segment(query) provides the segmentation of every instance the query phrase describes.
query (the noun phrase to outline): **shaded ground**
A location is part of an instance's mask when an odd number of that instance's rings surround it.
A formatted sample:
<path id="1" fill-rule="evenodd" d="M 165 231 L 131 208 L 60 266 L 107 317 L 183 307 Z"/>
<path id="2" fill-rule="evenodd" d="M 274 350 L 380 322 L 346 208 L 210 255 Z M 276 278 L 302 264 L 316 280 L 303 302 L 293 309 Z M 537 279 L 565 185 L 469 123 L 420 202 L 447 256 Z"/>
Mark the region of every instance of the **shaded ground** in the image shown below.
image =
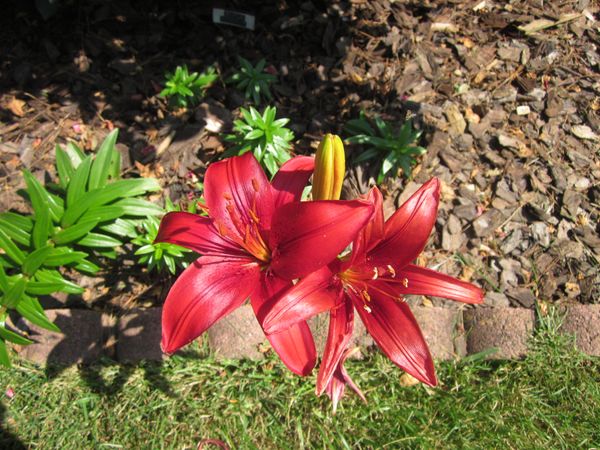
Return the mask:
<path id="1" fill-rule="evenodd" d="M 399 124 L 408 116 L 414 116 L 414 124 L 424 131 L 421 144 L 428 149 L 409 182 L 399 178 L 387 181 L 385 189 L 390 210 L 420 183 L 435 174 L 443 181 L 442 202 L 435 235 L 420 263 L 480 284 L 488 291 L 487 304 L 533 307 L 535 301 L 598 303 L 600 299 L 600 242 L 598 221 L 600 197 L 600 70 L 598 6 L 586 1 L 518 2 L 513 5 L 489 1 L 386 2 L 357 0 L 350 2 L 229 2 L 257 14 L 257 29 L 253 32 L 211 24 L 211 2 L 72 2 L 45 23 L 32 7 L 11 2 L 0 20 L 0 50 L 4 56 L 0 68 L 0 210 L 25 208 L 15 191 L 23 185 L 19 169 L 29 166 L 40 178 L 52 172 L 54 142 L 72 138 L 90 151 L 112 127 L 122 128 L 120 143 L 130 172 L 159 177 L 173 200 L 193 198 L 207 162 L 223 151 L 222 136 L 206 130 L 208 114 L 222 118 L 225 130 L 244 99 L 231 87 L 220 82 L 209 90 L 202 106 L 186 114 L 173 115 L 158 96 L 165 73 L 182 63 L 199 72 L 213 63 L 224 77 L 230 74 L 239 54 L 252 61 L 265 57 L 279 77 L 274 92 L 279 117 L 289 117 L 297 139 L 295 153 L 310 153 L 323 132 L 341 132 L 343 124 L 363 110 Z M 129 269 L 113 271 L 110 280 L 83 280 L 90 288 L 88 298 L 114 298 L 119 307 L 154 301 L 162 285 L 132 274 Z M 350 196 L 365 192 L 377 167 L 352 168 L 345 193 Z M 547 28 L 527 35 L 542 20 Z M 415 299 L 415 303 L 442 303 L 436 299 Z M 360 147 L 348 147 L 349 155 L 357 155 Z"/>
<path id="2" fill-rule="evenodd" d="M 273 356 L 265 362 L 243 361 L 217 362 L 202 351 L 204 358 L 176 356 L 162 363 L 142 363 L 129 366 L 109 362 L 52 373 L 19 361 L 14 368 L 0 371 L 0 386 L 12 388 L 11 398 L 5 393 L 0 404 L 0 443 L 3 448 L 94 448 L 111 447 L 134 448 L 195 448 L 200 439 L 221 439 L 234 448 L 278 449 L 283 448 L 475 448 L 596 448 L 600 443 L 600 360 L 583 356 L 575 351 L 569 338 L 557 335 L 546 321 L 545 331 L 537 334 L 531 352 L 524 361 L 484 362 L 475 355 L 459 362 L 445 362 L 438 365 L 439 386 L 435 389 L 412 384 L 382 354 L 371 354 L 363 361 L 350 360 L 347 364 L 348 371 L 367 397 L 367 405 L 350 391 L 342 400 L 336 416 L 331 414 L 331 402 L 325 396 L 315 397 L 312 381 L 298 377 L 286 370 Z"/>

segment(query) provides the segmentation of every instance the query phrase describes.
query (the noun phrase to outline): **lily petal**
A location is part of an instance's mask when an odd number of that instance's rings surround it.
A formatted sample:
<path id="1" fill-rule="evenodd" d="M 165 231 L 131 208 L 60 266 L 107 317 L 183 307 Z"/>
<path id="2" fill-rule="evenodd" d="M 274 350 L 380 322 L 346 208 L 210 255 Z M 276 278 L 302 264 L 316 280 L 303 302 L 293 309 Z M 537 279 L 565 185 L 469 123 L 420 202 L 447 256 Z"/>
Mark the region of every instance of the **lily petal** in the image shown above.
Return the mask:
<path id="1" fill-rule="evenodd" d="M 434 177 L 418 190 L 386 221 L 384 228 L 384 238 L 369 254 L 372 260 L 383 265 L 392 264 L 395 268 L 400 268 L 414 260 L 421 252 L 425 246 L 435 222 L 439 200 L 439 181 Z"/>
<path id="2" fill-rule="evenodd" d="M 316 388 L 316 394 L 321 395 L 331 383 L 334 373 L 341 362 L 344 353 L 351 339 L 353 330 L 354 307 L 350 299 L 346 297 L 344 293 L 340 292 L 337 299 L 335 308 L 331 310 L 329 324 L 328 335 L 317 379 Z"/>
<path id="3" fill-rule="evenodd" d="M 273 212 L 273 196 L 271 186 L 264 172 L 252 153 L 248 152 L 241 156 L 229 158 L 212 164 L 208 167 L 205 177 L 205 198 L 209 211 L 210 217 L 213 218 L 217 227 L 222 226 L 236 235 L 238 239 L 245 239 L 248 225 L 258 222 L 259 231 L 264 232 L 270 228 L 270 223 Z"/>
<path id="4" fill-rule="evenodd" d="M 286 330 L 275 334 L 266 335 L 271 345 L 282 361 L 291 371 L 301 376 L 309 375 L 316 363 L 316 350 L 312 334 L 306 322 L 299 322 Z M 258 287 L 251 297 L 251 303 L 256 316 L 257 316 L 267 300 L 280 294 L 289 287 L 290 283 L 276 277 L 267 276 L 263 276 Z"/>
<path id="5" fill-rule="evenodd" d="M 228 256 L 243 255 L 239 246 L 225 239 L 219 235 L 213 224 L 213 221 L 209 218 L 185 212 L 170 212 L 164 216 L 161 221 L 158 233 L 155 242 L 165 242 L 179 245 L 205 255 L 221 255 Z"/>
<path id="6" fill-rule="evenodd" d="M 374 289 L 368 289 L 371 300 L 368 305 L 370 312 L 366 310 L 362 300 L 353 295 L 351 297 L 365 326 L 382 351 L 392 362 L 417 379 L 431 386 L 437 385 L 432 357 L 419 327 L 407 303 L 400 301 L 396 301 Z"/>
<path id="7" fill-rule="evenodd" d="M 476 304 L 483 303 L 483 294 L 482 290 L 473 284 L 461 281 L 449 276 L 433 270 L 410 264 L 402 268 L 399 275 L 394 279 L 386 279 L 385 282 L 392 285 L 396 295 L 401 296 L 412 294 L 419 295 L 426 295 L 440 297 L 471 304 Z"/>
<path id="8" fill-rule="evenodd" d="M 344 393 L 346 384 L 350 386 L 361 399 L 366 403 L 367 401 L 363 393 L 353 381 L 348 374 L 344 366 L 344 363 L 347 358 L 360 349 L 356 346 L 355 348 L 346 350 L 336 369 L 334 374 L 326 388 L 327 395 L 329 396 L 332 401 L 333 407 L 333 414 L 336 413 L 338 403 Z"/>
<path id="9" fill-rule="evenodd" d="M 249 258 L 229 258 L 205 256 L 195 261 L 180 275 L 169 292 L 163 308 L 162 317 L 162 341 L 161 345 L 164 352 L 173 353 L 199 336 L 215 322 L 241 305 L 258 286 L 260 277 L 260 266 Z"/>
<path id="10" fill-rule="evenodd" d="M 299 322 L 307 320 L 317 314 L 334 308 L 340 289 L 332 283 L 333 274 L 327 266 L 308 275 L 281 295 L 268 301 L 257 316 L 267 334 L 280 332 Z"/>
<path id="11" fill-rule="evenodd" d="M 298 156 L 286 161 L 275 175 L 271 183 L 273 188 L 274 202 L 274 207 L 276 208 L 284 204 L 301 200 L 302 192 L 314 170 L 315 162 L 313 157 L 303 156 Z"/>
<path id="12" fill-rule="evenodd" d="M 354 242 L 353 246 L 351 264 L 359 263 L 364 260 L 365 254 L 374 248 L 382 239 L 384 235 L 384 225 L 383 202 L 382 194 L 376 186 L 370 190 L 366 200 L 374 205 L 374 210 L 373 217 L 361 231 Z"/>
<path id="13" fill-rule="evenodd" d="M 286 204 L 276 210 L 273 219 L 270 237 L 270 247 L 273 251 L 271 265 L 273 272 L 279 276 L 288 279 L 300 278 L 328 264 L 355 238 L 357 234 L 372 216 L 373 210 L 373 205 L 363 200 L 353 201 L 318 201 Z"/>

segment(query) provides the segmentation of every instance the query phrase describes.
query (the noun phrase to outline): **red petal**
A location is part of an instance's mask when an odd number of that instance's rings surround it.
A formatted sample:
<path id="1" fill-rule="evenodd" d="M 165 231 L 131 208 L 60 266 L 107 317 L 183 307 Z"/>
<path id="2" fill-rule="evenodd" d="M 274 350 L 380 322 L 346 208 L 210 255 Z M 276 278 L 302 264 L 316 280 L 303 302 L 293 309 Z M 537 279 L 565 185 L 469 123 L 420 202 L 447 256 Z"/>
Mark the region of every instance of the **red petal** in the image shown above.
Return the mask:
<path id="1" fill-rule="evenodd" d="M 260 267 L 249 258 L 232 258 L 226 259 L 219 257 L 204 256 L 195 261 L 181 274 L 170 290 L 164 305 L 162 315 L 162 347 L 164 352 L 173 353 L 199 336 L 215 322 L 241 305 L 259 285 Z"/>
<path id="2" fill-rule="evenodd" d="M 287 161 L 279 170 L 275 175 L 271 183 L 274 190 L 274 207 L 276 208 L 284 204 L 301 200 L 302 192 L 314 170 L 314 157 L 298 156 Z"/>
<path id="3" fill-rule="evenodd" d="M 229 158 L 222 161 L 211 164 L 205 174 L 205 197 L 210 216 L 218 228 L 221 224 L 240 239 L 244 240 L 247 230 L 247 226 L 258 220 L 259 229 L 263 232 L 270 228 L 271 217 L 273 213 L 273 198 L 271 186 L 264 172 L 250 151 L 242 156 Z"/>
<path id="4" fill-rule="evenodd" d="M 312 334 L 306 322 L 301 322 L 292 326 L 283 332 L 267 335 L 269 342 L 284 364 L 293 372 L 301 376 L 305 376 L 309 374 L 315 366 L 316 360 L 316 350 Z M 260 285 L 251 296 L 251 304 L 256 315 L 258 315 L 264 304 L 268 299 L 279 295 L 288 287 L 290 283 L 275 277 L 262 277 Z"/>
<path id="5" fill-rule="evenodd" d="M 368 304 L 371 312 L 366 311 L 362 300 L 352 296 L 354 303 L 365 326 L 373 338 L 384 353 L 394 363 L 414 377 L 427 384 L 433 386 L 437 385 L 432 357 L 418 325 L 408 305 L 402 301 L 395 301 L 389 297 L 383 295 L 376 290 L 369 288 L 369 293 L 371 300 Z"/>
<path id="6" fill-rule="evenodd" d="M 227 240 L 220 236 L 214 227 L 211 219 L 194 214 L 183 212 L 170 212 L 163 217 L 155 242 L 166 242 L 179 245 L 195 251 L 204 255 L 243 255 L 242 251 L 239 246 Z"/>
<path id="7" fill-rule="evenodd" d="M 365 253 L 371 250 L 380 242 L 384 235 L 384 224 L 383 203 L 382 194 L 375 186 L 368 194 L 367 201 L 373 204 L 374 208 L 374 213 L 372 218 L 362 230 L 353 244 L 352 257 L 351 264 L 359 263 L 364 257 Z"/>
<path id="8" fill-rule="evenodd" d="M 257 315 L 266 333 L 270 334 L 282 331 L 299 322 L 307 320 L 313 316 L 334 307 L 340 289 L 333 284 L 333 274 L 327 266 L 302 279 L 283 294 L 268 301 Z"/>
<path id="9" fill-rule="evenodd" d="M 401 273 L 397 274 L 395 279 L 386 278 L 384 282 L 392 284 L 397 296 L 402 296 L 411 294 L 420 295 L 426 295 L 440 297 L 471 304 L 483 303 L 483 294 L 482 290 L 473 284 L 461 281 L 449 276 L 433 270 L 410 264 L 401 269 Z"/>
<path id="10" fill-rule="evenodd" d="M 341 362 L 342 357 L 351 339 L 353 328 L 354 306 L 347 296 L 340 292 L 336 304 L 336 308 L 331 310 L 330 315 L 328 335 L 317 379 L 316 388 L 316 394 L 320 396 L 330 383 L 336 369 Z"/>
<path id="11" fill-rule="evenodd" d="M 370 218 L 373 212 L 373 205 L 361 200 L 354 201 L 322 201 L 295 203 L 286 204 L 277 210 L 273 218 L 270 240 L 273 251 L 271 266 L 273 272 L 282 277 L 288 279 L 300 278 L 328 264 L 355 238 L 357 234 Z"/>
<path id="12" fill-rule="evenodd" d="M 345 359 L 360 349 L 356 348 L 346 350 L 343 355 L 329 383 L 326 388 L 327 395 L 329 396 L 332 401 L 333 407 L 333 414 L 335 414 L 337 409 L 337 405 L 344 393 L 346 384 L 350 386 L 366 404 L 366 398 L 362 392 L 349 376 L 344 366 Z"/>
<path id="13" fill-rule="evenodd" d="M 372 260 L 383 265 L 391 264 L 398 268 L 402 267 L 415 259 L 422 251 L 427 241 L 435 222 L 439 200 L 439 181 L 434 178 L 426 183 L 405 202 L 387 221 L 384 228 L 384 238 L 369 254 Z"/>

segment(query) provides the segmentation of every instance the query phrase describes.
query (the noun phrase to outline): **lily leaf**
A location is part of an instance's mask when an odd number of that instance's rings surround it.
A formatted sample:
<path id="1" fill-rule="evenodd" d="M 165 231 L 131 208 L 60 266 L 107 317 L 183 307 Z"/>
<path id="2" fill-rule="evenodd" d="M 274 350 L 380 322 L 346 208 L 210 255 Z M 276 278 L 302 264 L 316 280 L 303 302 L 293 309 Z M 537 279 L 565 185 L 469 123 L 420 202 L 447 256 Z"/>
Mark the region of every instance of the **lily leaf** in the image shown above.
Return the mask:
<path id="1" fill-rule="evenodd" d="M 16 263 L 20 265 L 24 262 L 25 257 L 24 253 L 20 250 L 0 227 L 0 248 L 4 250 L 5 254 Z"/>
<path id="2" fill-rule="evenodd" d="M 11 367 L 10 359 L 9 356 L 6 345 L 3 339 L 0 339 L 0 364 L 6 367 Z"/>
<path id="3" fill-rule="evenodd" d="M 90 157 L 89 155 L 83 159 L 72 176 L 67 190 L 67 211 L 85 194 L 92 163 L 91 155 Z"/>
<path id="4" fill-rule="evenodd" d="M 70 204 L 64 214 L 62 224 L 65 227 L 72 224 L 87 210 L 93 207 L 105 205 L 119 198 L 132 197 L 146 193 L 146 192 L 159 190 L 160 186 L 157 180 L 149 178 L 139 178 L 137 179 L 118 180 L 112 183 L 84 194 L 76 204 Z"/>
<path id="5" fill-rule="evenodd" d="M 62 288 L 59 291 L 72 294 L 82 294 L 85 290 L 81 287 L 74 283 L 63 278 L 61 274 L 58 271 L 49 269 L 39 269 L 35 275 L 35 279 L 40 282 L 57 283 L 61 284 Z"/>
<path id="6" fill-rule="evenodd" d="M 56 244 L 64 244 L 75 241 L 83 237 L 90 231 L 95 228 L 99 221 L 98 219 L 90 219 L 86 220 L 83 220 L 67 228 L 62 230 L 54 235 L 53 240 Z"/>
<path id="7" fill-rule="evenodd" d="M 27 296 L 23 296 L 23 300 L 16 306 L 16 310 L 26 319 L 30 322 L 42 328 L 49 330 L 49 331 L 60 332 L 60 329 L 56 325 L 49 321 L 44 312 L 39 310 L 33 298 Z"/>
<path id="8" fill-rule="evenodd" d="M 89 192 L 105 185 L 109 177 L 113 154 L 118 135 L 119 129 L 116 128 L 108 134 L 102 143 L 97 153 L 92 165 L 88 184 Z"/>
<path id="9" fill-rule="evenodd" d="M 26 247 L 30 246 L 31 234 L 23 228 L 17 225 L 12 221 L 8 220 L 0 214 L 0 228 L 5 232 L 8 237 L 22 245 Z"/>
<path id="10" fill-rule="evenodd" d="M 17 307 L 21 301 L 23 297 L 25 289 L 26 281 L 24 278 L 19 278 L 13 285 L 9 287 L 2 298 L 2 302 L 5 307 L 11 309 Z"/>
<path id="11" fill-rule="evenodd" d="M 15 344 L 20 345 L 28 345 L 34 342 L 21 335 L 5 328 L 4 324 L 0 324 L 0 340 L 6 340 Z"/>
<path id="12" fill-rule="evenodd" d="M 59 203 L 56 196 L 52 196 L 32 174 L 27 170 L 23 170 L 23 174 L 27 187 L 27 191 L 29 195 L 36 217 L 44 210 L 49 210 L 52 219 L 56 222 L 60 221 L 61 218 L 64 211 L 64 206 Z"/>
<path id="13" fill-rule="evenodd" d="M 68 247 L 56 247 L 52 248 L 44 262 L 44 266 L 52 267 L 65 265 L 80 261 L 88 256 L 88 254 L 84 252 L 80 251 L 76 251 Z"/>
<path id="14" fill-rule="evenodd" d="M 45 262 L 53 248 L 47 245 L 46 246 L 39 248 L 28 255 L 22 265 L 22 273 L 29 275 L 33 275 L 41 265 Z"/>
<path id="15" fill-rule="evenodd" d="M 67 153 L 57 144 L 55 148 L 56 161 L 56 165 L 59 178 L 59 185 L 65 190 L 68 186 L 71 178 L 75 171 L 75 169 Z"/>
<path id="16" fill-rule="evenodd" d="M 89 247 L 112 248 L 117 247 L 122 245 L 122 242 L 110 236 L 97 233 L 88 233 L 85 237 L 77 242 L 80 245 Z"/>

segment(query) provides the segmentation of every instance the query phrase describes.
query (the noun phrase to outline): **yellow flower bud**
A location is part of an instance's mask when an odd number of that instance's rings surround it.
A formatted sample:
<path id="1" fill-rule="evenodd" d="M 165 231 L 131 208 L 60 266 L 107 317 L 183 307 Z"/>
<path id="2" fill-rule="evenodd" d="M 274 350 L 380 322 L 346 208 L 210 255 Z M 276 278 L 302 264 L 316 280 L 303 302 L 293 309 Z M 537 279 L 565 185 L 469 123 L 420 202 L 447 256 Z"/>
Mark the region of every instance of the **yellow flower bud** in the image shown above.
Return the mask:
<path id="1" fill-rule="evenodd" d="M 338 135 L 326 134 L 319 146 L 316 153 L 312 192 L 313 200 L 339 200 L 345 173 L 345 155 L 342 141 Z"/>

